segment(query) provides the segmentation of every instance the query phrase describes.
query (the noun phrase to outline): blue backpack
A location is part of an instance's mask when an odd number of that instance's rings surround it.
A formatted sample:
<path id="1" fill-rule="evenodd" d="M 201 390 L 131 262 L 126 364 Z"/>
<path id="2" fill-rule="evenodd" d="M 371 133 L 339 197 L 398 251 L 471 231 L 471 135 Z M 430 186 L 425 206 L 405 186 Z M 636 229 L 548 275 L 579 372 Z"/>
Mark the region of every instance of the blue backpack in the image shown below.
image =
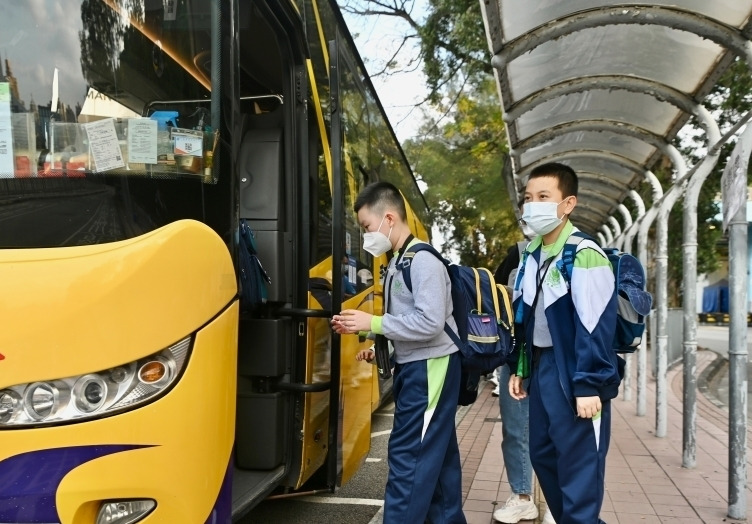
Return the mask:
<path id="1" fill-rule="evenodd" d="M 420 242 L 408 248 L 397 266 L 402 272 L 406 286 L 412 292 L 410 269 L 412 259 L 417 252 L 424 251 L 429 252 L 442 261 L 447 269 L 451 283 L 453 310 L 453 317 L 457 326 L 457 334 L 445 323 L 444 330 L 460 350 L 462 370 L 462 387 L 460 393 L 459 404 L 467 405 L 473 402 L 477 396 L 480 375 L 491 372 L 506 362 L 513 349 L 514 341 L 514 324 L 509 294 L 504 286 L 496 284 L 493 276 L 487 268 L 475 268 L 453 264 L 444 258 L 429 244 Z"/>
<path id="2" fill-rule="evenodd" d="M 266 272 L 260 262 L 253 232 L 245 219 L 241 219 L 239 230 L 239 248 L 240 296 L 240 306 L 242 311 L 248 311 L 267 301 L 268 295 L 268 287 L 271 283 L 271 279 Z"/>
<path id="3" fill-rule="evenodd" d="M 652 305 L 652 296 L 645 288 L 645 274 L 644 269 L 638 259 L 631 254 L 622 252 L 614 248 L 604 248 L 603 250 L 611 263 L 615 278 L 618 295 L 617 323 L 612 348 L 618 353 L 631 353 L 635 351 L 641 342 L 645 327 L 645 318 L 650 312 Z M 580 242 L 585 239 L 596 241 L 583 232 L 574 232 L 566 242 L 562 252 L 562 258 L 556 265 L 567 282 L 571 282 L 571 275 L 577 248 Z"/>

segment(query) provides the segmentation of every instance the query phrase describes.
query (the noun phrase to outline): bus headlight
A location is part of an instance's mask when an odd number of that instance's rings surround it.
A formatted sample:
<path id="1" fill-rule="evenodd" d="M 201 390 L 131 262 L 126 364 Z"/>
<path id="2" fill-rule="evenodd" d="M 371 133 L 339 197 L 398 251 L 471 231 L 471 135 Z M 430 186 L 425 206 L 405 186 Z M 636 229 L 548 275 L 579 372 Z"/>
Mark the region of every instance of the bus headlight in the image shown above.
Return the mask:
<path id="1" fill-rule="evenodd" d="M 187 337 L 164 350 L 144 358 L 109 369 L 93 373 L 54 380 L 15 385 L 0 391 L 0 429 L 16 427 L 45 425 L 99 417 L 127 410 L 161 396 L 177 380 L 185 366 L 191 345 L 191 338 Z"/>
<path id="2" fill-rule="evenodd" d="M 105 402 L 108 388 L 107 383 L 103 378 L 97 375 L 91 374 L 79 378 L 73 386 L 72 393 L 76 408 L 82 413 L 89 413 L 94 412 L 102 406 Z"/>
<path id="3" fill-rule="evenodd" d="M 14 416 L 18 412 L 21 401 L 20 396 L 15 392 L 11 390 L 0 391 L 0 424 L 8 423 Z"/>
<path id="4" fill-rule="evenodd" d="M 57 384 L 50 382 L 38 382 L 30 385 L 25 389 L 23 397 L 25 412 L 29 418 L 35 421 L 41 421 L 51 416 L 56 412 L 65 407 L 68 397 L 65 384 Z"/>
<path id="5" fill-rule="evenodd" d="M 146 499 L 144 500 L 135 500 L 111 502 L 106 502 L 101 506 L 97 517 L 96 524 L 129 524 L 138 522 L 148 515 L 156 506 L 155 500 Z"/>

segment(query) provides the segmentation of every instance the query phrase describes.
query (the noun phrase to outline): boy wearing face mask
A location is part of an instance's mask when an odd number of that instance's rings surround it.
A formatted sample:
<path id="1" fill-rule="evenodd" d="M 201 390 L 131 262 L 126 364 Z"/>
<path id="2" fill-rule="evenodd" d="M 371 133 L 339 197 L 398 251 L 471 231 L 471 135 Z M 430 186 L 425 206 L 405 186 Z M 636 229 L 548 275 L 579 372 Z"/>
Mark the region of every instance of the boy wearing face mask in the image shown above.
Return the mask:
<path id="1" fill-rule="evenodd" d="M 376 257 L 391 250 L 394 254 L 389 263 L 384 281 L 385 315 L 373 315 L 357 310 L 345 310 L 332 318 L 332 326 L 337 333 L 351 335 L 365 330 L 384 335 L 393 342 L 395 366 L 393 378 L 394 422 L 388 445 L 389 472 L 385 493 L 383 523 L 388 524 L 438 523 L 447 524 L 466 524 L 462 509 L 460 458 L 454 422 L 460 386 L 460 364 L 458 348 L 444 331 L 445 323 L 456 332 L 457 328 L 452 315 L 451 283 L 443 263 L 429 252 L 417 252 L 411 260 L 412 293 L 406 287 L 399 265 L 408 247 L 418 242 L 412 235 L 406 221 L 406 209 L 402 196 L 396 187 L 386 182 L 378 182 L 363 188 L 353 207 L 365 232 L 363 248 Z"/>
<path id="2" fill-rule="evenodd" d="M 568 219 L 577 203 L 577 176 L 569 166 L 552 163 L 537 167 L 530 174 L 525 191 L 525 201 L 522 219 L 538 234 L 527 247 L 518 271 L 514 294 L 515 320 L 521 340 L 510 365 L 509 393 L 513 398 L 522 399 L 529 395 L 529 441 L 531 461 L 552 514 L 557 524 L 601 524 L 599 515 L 603 498 L 606 454 L 609 446 L 611 417 L 610 400 L 617 395 L 621 377 L 621 361 L 611 347 L 615 329 L 617 306 L 614 277 L 609 261 L 598 245 L 590 240 L 584 240 L 578 245 L 570 280 L 562 277 L 560 260 L 565 242 L 576 229 Z M 522 385 L 522 380 L 530 376 L 527 392 Z"/>
<path id="3" fill-rule="evenodd" d="M 532 468 L 529 453 L 528 397 L 518 401 L 510 396 L 508 387 L 510 372 L 509 366 L 503 365 L 496 370 L 498 385 L 491 395 L 499 397 L 499 409 L 502 426 L 502 437 L 501 448 L 510 488 L 512 493 L 503 505 L 494 511 L 493 516 L 495 521 L 512 524 L 525 520 L 532 520 L 538 518 L 538 509 L 532 495 L 533 489 Z M 537 235 L 523 222 L 521 228 L 526 240 L 518 242 L 510 246 L 505 257 L 494 274 L 495 281 L 513 289 L 522 255 L 529 242 Z M 553 518 L 547 510 L 541 524 L 553 524 Z M 524 202 L 520 201 L 519 208 L 522 214 Z M 527 379 L 522 385 L 527 387 Z"/>

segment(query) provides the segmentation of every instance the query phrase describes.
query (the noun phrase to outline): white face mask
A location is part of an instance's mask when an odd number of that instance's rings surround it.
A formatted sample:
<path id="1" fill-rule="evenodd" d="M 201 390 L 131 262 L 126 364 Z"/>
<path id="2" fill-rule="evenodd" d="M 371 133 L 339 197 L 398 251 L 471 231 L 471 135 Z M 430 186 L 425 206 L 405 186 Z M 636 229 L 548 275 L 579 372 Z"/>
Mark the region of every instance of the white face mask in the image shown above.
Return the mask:
<path id="1" fill-rule="evenodd" d="M 378 229 L 374 232 L 368 232 L 364 233 L 364 239 L 363 246 L 364 250 L 371 254 L 372 256 L 377 257 L 389 251 L 392 247 L 390 239 L 392 228 L 390 228 L 388 236 L 380 232 L 381 227 L 386 217 L 385 215 Z"/>
<path id="2" fill-rule="evenodd" d="M 558 227 L 562 222 L 562 218 L 559 218 L 557 213 L 558 207 L 564 200 L 558 203 L 554 202 L 529 202 L 524 204 L 522 219 L 532 230 L 536 235 L 545 235 Z"/>
<path id="3" fill-rule="evenodd" d="M 521 229 L 523 234 L 528 240 L 532 240 L 535 236 L 537 236 L 534 230 L 526 223 L 522 223 L 521 225 Z"/>

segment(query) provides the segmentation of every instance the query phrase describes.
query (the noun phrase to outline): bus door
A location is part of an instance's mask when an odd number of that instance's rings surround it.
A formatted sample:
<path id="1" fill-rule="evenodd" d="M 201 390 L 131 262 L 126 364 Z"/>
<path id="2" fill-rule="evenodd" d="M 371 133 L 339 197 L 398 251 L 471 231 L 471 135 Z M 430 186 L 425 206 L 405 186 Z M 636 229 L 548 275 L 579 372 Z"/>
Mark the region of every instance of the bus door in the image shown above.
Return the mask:
<path id="1" fill-rule="evenodd" d="M 360 81 L 362 73 L 349 53 L 346 45 L 340 45 L 339 34 L 329 43 L 332 180 L 332 214 L 333 218 L 332 243 L 333 262 L 332 295 L 332 310 L 335 314 L 343 309 L 359 309 L 373 314 L 373 274 L 370 279 L 363 270 L 370 273 L 373 267 L 373 258 L 362 249 L 362 235 L 353 207 L 358 191 L 369 182 L 367 178 L 370 141 L 368 99 Z M 372 345 L 371 339 L 351 335 L 333 336 L 331 354 L 331 382 L 328 475 L 329 480 L 341 485 L 347 482 L 365 461 L 370 445 L 372 395 L 379 390 L 372 387 L 378 376 L 374 365 L 354 360 L 357 352 Z"/>

